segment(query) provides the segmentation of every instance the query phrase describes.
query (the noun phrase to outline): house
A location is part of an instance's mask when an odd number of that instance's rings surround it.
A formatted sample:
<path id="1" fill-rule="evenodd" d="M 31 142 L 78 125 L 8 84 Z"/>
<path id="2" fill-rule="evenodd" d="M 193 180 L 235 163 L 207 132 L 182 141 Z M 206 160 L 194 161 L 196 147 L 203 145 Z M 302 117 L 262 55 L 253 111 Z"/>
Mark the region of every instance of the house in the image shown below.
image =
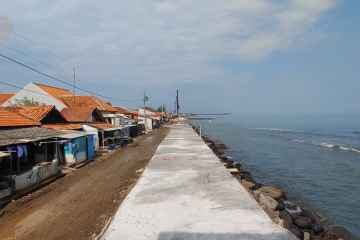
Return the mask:
<path id="1" fill-rule="evenodd" d="M 71 95 L 73 94 L 69 90 L 55 87 L 48 86 L 31 82 L 1 105 L 2 106 L 8 106 L 12 104 L 16 99 L 20 100 L 26 97 L 27 99 L 39 102 L 41 104 L 43 103 L 47 105 L 53 105 L 60 111 L 67 106 L 63 103 L 59 97 L 61 95 Z M 36 94 L 39 93 L 41 94 Z"/>
<path id="2" fill-rule="evenodd" d="M 62 133 L 50 129 L 46 129 L 39 127 L 29 127 L 7 130 L 0 130 L 0 152 L 4 153 L 8 153 L 8 156 L 3 157 L 0 163 L 0 177 L 1 181 L 8 182 L 7 186 L 12 185 L 11 178 L 15 183 L 10 192 L 18 191 L 44 180 L 59 173 L 58 150 L 58 143 L 53 141 Z"/>
<path id="3" fill-rule="evenodd" d="M 155 112 L 153 112 L 149 110 L 141 108 L 139 108 L 139 112 L 138 110 L 139 114 L 144 115 L 144 114 L 149 115 L 155 115 Z"/>
<path id="4" fill-rule="evenodd" d="M 60 161 L 68 164 L 72 164 L 77 165 L 85 161 L 94 157 L 94 134 L 79 131 L 64 130 L 66 131 L 58 131 L 63 133 L 58 136 L 59 142 L 64 144 L 62 149 L 64 152 L 58 156 L 64 156 L 64 159 L 59 159 Z"/>
<path id="5" fill-rule="evenodd" d="M 63 123 L 67 122 L 65 118 L 62 115 L 56 108 L 54 105 L 50 106 L 16 106 L 4 107 L 0 107 L 0 109 L 25 117 L 41 124 Z"/>
<path id="6" fill-rule="evenodd" d="M 61 112 L 61 113 L 65 118 L 67 121 L 73 124 L 77 124 L 81 125 L 81 130 L 86 132 L 86 131 L 90 129 L 83 124 L 94 122 L 104 122 L 105 124 L 105 120 L 100 112 L 99 108 L 92 106 L 94 107 L 74 107 L 64 108 Z M 99 142 L 98 131 L 93 129 L 93 131 L 88 131 L 93 133 L 93 148 L 97 149 L 99 146 Z"/>
<path id="7" fill-rule="evenodd" d="M 82 130 L 82 124 L 68 123 L 66 118 L 53 106 L 15 106 L 13 107 L 0 107 L 0 109 L 8 112 L 25 118 L 34 121 L 38 126 L 40 122 L 42 128 L 57 130 Z M 59 160 L 59 164 L 72 163 L 78 164 L 88 159 L 88 155 L 89 151 L 86 147 L 90 145 L 92 149 L 91 150 L 93 153 L 94 144 L 94 140 L 92 134 L 87 134 L 83 132 L 79 132 L 78 134 L 72 134 L 66 137 L 62 136 L 63 137 L 56 137 L 53 142 L 55 145 L 50 148 L 53 148 L 48 151 L 60 151 L 56 158 Z M 71 146 L 68 144 L 63 146 L 63 143 L 72 143 L 74 147 L 76 144 L 76 154 L 80 151 L 79 145 L 83 145 L 83 141 L 87 146 L 84 147 L 84 151 L 81 148 L 81 153 L 84 152 L 83 154 L 79 154 L 79 158 L 73 157 L 66 157 L 66 150 Z M 60 146 L 55 144 L 56 140 L 60 142 Z M 91 110 L 90 112 L 90 117 L 88 116 L 87 118 L 91 118 Z M 87 141 L 92 141 L 88 145 Z M 82 112 L 78 109 L 77 113 Z M 92 109 L 95 113 L 97 110 Z M 41 158 L 38 162 L 42 162 Z M 98 112 L 97 114 L 101 116 Z"/>
<path id="8" fill-rule="evenodd" d="M 58 131 L 50 129 L 38 127 L 23 128 L 7 130 L 0 130 L 0 199 L 13 193 L 24 189 L 60 174 L 59 170 L 59 166 L 64 163 L 74 164 L 78 164 L 90 158 L 94 157 L 93 136 L 94 135 L 79 131 Z"/>
<path id="9" fill-rule="evenodd" d="M 123 130 L 124 136 L 132 137 L 133 138 L 139 135 L 139 131 L 138 122 L 142 121 L 140 120 L 139 119 L 139 113 L 135 111 L 127 109 L 123 107 L 118 106 L 114 106 L 115 110 L 116 109 L 119 114 L 123 114 L 125 118 L 124 121 L 124 127 L 128 130 Z"/>
<path id="10" fill-rule="evenodd" d="M 0 93 L 0 106 L 10 99 L 10 98 L 14 96 L 14 93 Z"/>
<path id="11" fill-rule="evenodd" d="M 108 123 L 113 125 L 120 126 L 121 122 L 121 119 L 120 119 L 123 115 L 118 114 L 116 109 L 107 103 L 99 99 L 92 95 L 76 95 L 75 97 L 71 95 L 66 95 L 68 96 L 60 96 L 60 98 L 67 107 L 96 107 L 100 112 L 103 117 Z"/>
<path id="12" fill-rule="evenodd" d="M 114 107 L 117 111 L 120 114 L 124 114 L 125 118 L 128 118 L 125 120 L 132 119 L 138 119 L 138 117 L 139 113 L 135 111 L 130 110 L 120 106 L 114 106 Z"/>
<path id="13" fill-rule="evenodd" d="M 43 103 L 47 105 L 54 105 L 57 110 L 61 111 L 65 108 L 72 107 L 97 107 L 100 112 L 106 121 L 109 123 L 117 126 L 124 125 L 124 119 L 123 114 L 119 114 L 116 109 L 109 104 L 103 101 L 92 95 L 74 95 L 69 90 L 35 83 L 30 83 L 22 89 L 11 97 L 6 100 L 1 106 L 10 106 L 16 99 L 20 100 L 26 97 L 27 99 L 39 102 L 41 104 Z"/>
<path id="14" fill-rule="evenodd" d="M 0 108 L 0 129 L 5 130 L 3 129 L 23 128 L 29 127 L 40 126 L 40 123 L 36 121 L 30 119 L 11 112 L 4 110 Z"/>
<path id="15" fill-rule="evenodd" d="M 12 106 L 10 107 L 0 107 L 0 110 L 4 110 L 11 113 L 16 114 L 36 122 L 44 128 L 48 128 L 56 130 L 82 130 L 82 124 L 69 124 L 62 114 L 57 110 L 55 106 Z M 0 123 L 0 129 L 2 126 Z"/>
<path id="16" fill-rule="evenodd" d="M 83 123 L 83 130 L 88 133 L 91 133 L 95 135 L 99 138 L 100 146 L 105 147 L 105 145 L 112 144 L 122 144 L 123 133 L 122 131 L 123 127 L 116 126 L 105 122 L 91 122 L 87 123 Z"/>
<path id="17" fill-rule="evenodd" d="M 105 120 L 100 111 L 96 106 L 91 106 L 93 107 L 74 107 L 64 108 L 61 112 L 61 113 L 67 121 L 67 122 L 71 123 L 75 123 L 96 122 L 105 122 Z"/>

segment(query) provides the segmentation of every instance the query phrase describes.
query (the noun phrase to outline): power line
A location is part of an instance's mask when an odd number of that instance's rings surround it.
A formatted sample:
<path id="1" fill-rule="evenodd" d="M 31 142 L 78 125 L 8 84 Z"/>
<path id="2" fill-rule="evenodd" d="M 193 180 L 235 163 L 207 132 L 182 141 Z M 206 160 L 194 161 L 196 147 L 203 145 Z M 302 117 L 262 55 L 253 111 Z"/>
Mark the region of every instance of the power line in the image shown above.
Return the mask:
<path id="1" fill-rule="evenodd" d="M 74 86 L 68 83 L 53 77 L 35 69 L 28 66 L 10 58 L 5 56 L 1 54 L 0 55 L 1 56 L 9 60 L 18 64 L 31 70 L 41 74 L 52 79 L 67 85 L 72 87 Z M 89 91 L 78 87 L 75 87 L 75 88 L 91 94 L 106 98 L 113 100 L 121 101 L 125 101 L 129 102 L 134 101 L 143 101 L 141 100 L 122 100 L 109 97 L 105 96 L 95 93 Z"/>
<path id="2" fill-rule="evenodd" d="M 107 80 L 100 77 L 85 70 L 70 62 L 59 56 L 44 48 L 34 42 L 23 36 L 19 34 L 11 29 L 7 28 L 8 27 L 2 26 L 8 29 L 15 34 L 20 37 L 26 40 L 40 48 L 54 56 L 60 59 L 77 68 L 89 74 L 102 80 L 110 83 L 121 87 L 130 90 L 135 91 L 139 91 L 143 92 L 140 90 L 138 90 L 125 87 L 122 86 Z"/>
<path id="3" fill-rule="evenodd" d="M 67 72 L 53 66 L 43 62 L 28 55 L 14 49 L 5 45 L 0 43 L 0 45 L 9 49 L 25 56 L 36 61 L 52 68 L 64 73 L 68 75 L 72 76 L 74 75 Z M 122 94 L 131 96 L 135 96 L 133 95 L 132 95 L 120 92 L 116 90 L 104 87 L 104 86 L 99 85 L 92 82 L 79 77 L 76 78 L 87 82 L 88 82 L 92 84 L 103 88 L 108 90 L 116 92 Z"/>

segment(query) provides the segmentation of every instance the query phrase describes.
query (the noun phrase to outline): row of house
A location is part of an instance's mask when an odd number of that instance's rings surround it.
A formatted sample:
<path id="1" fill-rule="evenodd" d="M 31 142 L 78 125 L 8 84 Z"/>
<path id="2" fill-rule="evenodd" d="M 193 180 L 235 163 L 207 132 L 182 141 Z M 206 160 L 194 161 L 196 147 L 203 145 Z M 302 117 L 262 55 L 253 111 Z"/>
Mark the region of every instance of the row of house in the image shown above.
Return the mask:
<path id="1" fill-rule="evenodd" d="M 100 148 L 105 148 L 109 145 L 122 145 L 130 141 L 134 137 L 146 131 L 145 124 L 147 124 L 149 131 L 159 126 L 164 114 L 154 113 L 147 113 L 146 122 L 144 114 L 118 106 L 114 106 L 92 95 L 74 95 L 68 90 L 35 83 L 30 83 L 17 93 L 0 93 L 0 201 L 12 194 L 59 174 L 59 168 L 63 165 L 76 165 L 94 157 L 96 151 Z M 12 106 L 21 99 L 26 99 L 32 102 L 39 102 L 39 106 Z"/>

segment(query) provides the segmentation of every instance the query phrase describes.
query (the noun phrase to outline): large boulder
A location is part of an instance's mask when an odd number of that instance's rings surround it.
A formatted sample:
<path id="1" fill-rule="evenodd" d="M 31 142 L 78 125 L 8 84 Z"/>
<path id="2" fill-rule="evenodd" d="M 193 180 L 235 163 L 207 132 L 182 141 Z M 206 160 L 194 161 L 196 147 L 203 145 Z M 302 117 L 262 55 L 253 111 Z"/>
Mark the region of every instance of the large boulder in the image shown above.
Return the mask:
<path id="1" fill-rule="evenodd" d="M 291 215 L 297 214 L 301 213 L 301 209 L 296 205 L 290 202 L 286 202 L 285 200 L 284 204 L 285 202 L 285 208 L 287 212 Z"/>
<path id="2" fill-rule="evenodd" d="M 247 171 L 240 171 L 239 174 L 243 175 L 247 175 L 251 177 L 251 173 Z"/>
<path id="3" fill-rule="evenodd" d="M 281 218 L 284 222 L 284 226 L 285 228 L 289 228 L 289 226 L 293 224 L 293 220 L 291 216 L 285 211 L 280 211 L 279 214 L 280 220 Z"/>
<path id="4" fill-rule="evenodd" d="M 236 162 L 234 162 L 233 166 L 238 169 L 241 169 L 242 165 L 240 163 Z M 251 177 L 251 174 L 250 175 Z"/>
<path id="5" fill-rule="evenodd" d="M 204 142 L 211 144 L 211 145 L 215 145 L 215 142 L 212 140 L 208 138 L 203 136 L 202 138 Z"/>
<path id="6" fill-rule="evenodd" d="M 285 205 L 282 201 L 278 201 L 278 202 L 277 206 L 275 210 L 280 211 L 286 210 L 285 209 Z"/>
<path id="7" fill-rule="evenodd" d="M 317 235 L 323 232 L 324 231 L 324 227 L 319 223 L 313 223 L 315 224 L 311 224 L 310 227 L 311 229 L 314 233 L 315 234 Z"/>
<path id="8" fill-rule="evenodd" d="M 275 187 L 269 186 L 263 186 L 258 190 L 262 193 L 276 200 L 280 200 L 282 197 L 283 193 L 281 189 Z"/>
<path id="9" fill-rule="evenodd" d="M 301 216 L 298 214 L 294 214 L 293 217 L 294 224 L 300 228 L 307 228 L 309 227 L 311 223 L 309 219 L 307 217 Z"/>
<path id="10" fill-rule="evenodd" d="M 313 213 L 310 211 L 303 209 L 300 210 L 302 211 L 298 214 L 301 216 L 307 217 L 310 220 L 311 224 L 315 224 L 317 222 L 315 217 Z"/>
<path id="11" fill-rule="evenodd" d="M 259 202 L 261 206 L 271 209 L 273 211 L 275 210 L 278 204 L 278 202 L 272 198 L 260 192 L 260 195 Z"/>
<path id="12" fill-rule="evenodd" d="M 241 182 L 242 186 L 245 188 L 249 190 L 255 186 L 255 183 L 248 181 L 244 179 L 242 179 Z"/>
<path id="13" fill-rule="evenodd" d="M 291 233 L 297 237 L 302 240 L 303 238 L 303 233 L 294 225 L 292 224 L 287 227 L 287 228 Z"/>
<path id="14" fill-rule="evenodd" d="M 340 227 L 332 227 L 330 228 L 325 230 L 323 236 L 323 240 L 354 240 L 353 236 L 352 235 L 346 228 Z"/>
<path id="15" fill-rule="evenodd" d="M 221 150 L 225 150 L 228 149 L 226 145 L 222 143 L 221 143 L 217 145 L 216 144 L 217 149 Z"/>

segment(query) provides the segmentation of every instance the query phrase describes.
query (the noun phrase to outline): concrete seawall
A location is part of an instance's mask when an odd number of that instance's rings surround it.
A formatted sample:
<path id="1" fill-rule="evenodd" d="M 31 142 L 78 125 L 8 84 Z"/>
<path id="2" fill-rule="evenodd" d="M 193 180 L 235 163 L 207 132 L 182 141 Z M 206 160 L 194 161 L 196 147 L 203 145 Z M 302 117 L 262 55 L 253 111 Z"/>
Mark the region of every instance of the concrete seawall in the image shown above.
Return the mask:
<path id="1" fill-rule="evenodd" d="M 139 181 L 121 205 L 101 239 L 132 239 L 205 239 L 240 239 L 293 240 L 298 239 L 286 230 L 273 223 L 257 203 L 228 171 L 190 126 L 180 124 L 174 126 L 171 132 L 160 145 Z"/>

